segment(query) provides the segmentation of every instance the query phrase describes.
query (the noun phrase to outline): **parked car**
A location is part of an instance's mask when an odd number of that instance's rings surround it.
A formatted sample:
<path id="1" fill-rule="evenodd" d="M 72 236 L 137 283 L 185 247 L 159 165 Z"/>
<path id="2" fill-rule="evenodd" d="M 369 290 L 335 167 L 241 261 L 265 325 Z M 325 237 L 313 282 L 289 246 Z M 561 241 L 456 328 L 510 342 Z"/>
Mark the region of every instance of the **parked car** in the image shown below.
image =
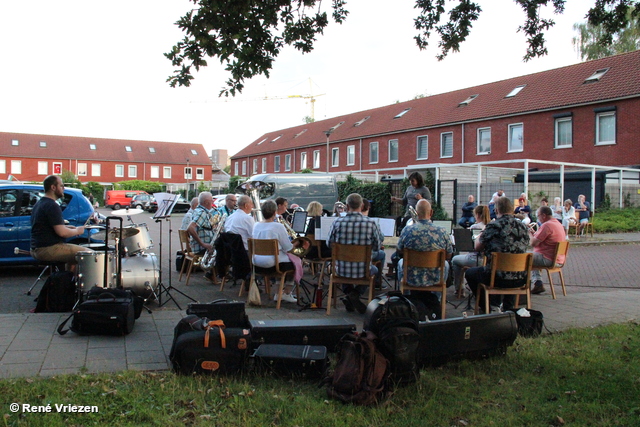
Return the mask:
<path id="1" fill-rule="evenodd" d="M 130 202 L 129 205 L 130 208 L 143 209 L 149 211 L 151 202 L 155 198 L 151 195 L 145 193 L 143 194 L 138 194 L 133 197 Z"/>
<path id="2" fill-rule="evenodd" d="M 0 184 L 0 265 L 31 264 L 38 261 L 27 255 L 13 253 L 16 247 L 25 251 L 30 251 L 31 227 L 31 212 L 36 202 L 45 195 L 42 185 L 9 183 L 11 184 Z M 83 226 L 89 217 L 94 214 L 94 210 L 90 203 L 80 190 L 72 188 L 65 188 L 64 197 L 58 200 L 62 210 L 63 217 L 71 226 Z M 68 241 L 78 243 L 87 243 L 87 237 L 77 236 Z"/>
<path id="3" fill-rule="evenodd" d="M 138 190 L 110 190 L 106 192 L 105 207 L 110 207 L 115 210 L 130 206 L 131 201 L 134 196 L 142 194 L 149 194 L 145 192 Z"/>
<path id="4" fill-rule="evenodd" d="M 190 203 L 185 200 L 183 196 L 179 196 L 178 200 L 173 208 L 172 213 L 186 213 L 190 208 Z M 157 211 L 158 207 L 157 202 L 153 196 L 150 198 L 152 199 L 147 210 L 152 213 Z"/>

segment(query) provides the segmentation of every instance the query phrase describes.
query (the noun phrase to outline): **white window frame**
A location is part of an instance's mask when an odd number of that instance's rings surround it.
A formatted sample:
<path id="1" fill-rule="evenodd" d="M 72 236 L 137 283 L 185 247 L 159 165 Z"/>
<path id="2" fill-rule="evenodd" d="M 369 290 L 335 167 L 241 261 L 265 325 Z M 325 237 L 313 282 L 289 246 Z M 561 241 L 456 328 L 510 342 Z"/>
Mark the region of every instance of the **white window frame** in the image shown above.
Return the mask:
<path id="1" fill-rule="evenodd" d="M 125 151 L 128 152 L 132 152 L 132 147 L 130 146 L 125 146 Z"/>
<path id="2" fill-rule="evenodd" d="M 263 173 L 267 173 L 267 160 L 266 158 L 262 158 L 262 168 L 261 172 Z"/>
<path id="3" fill-rule="evenodd" d="M 491 127 L 485 127 L 483 128 L 478 128 L 477 131 L 477 155 L 490 155 L 491 153 Z M 484 132 L 488 132 L 489 136 L 489 149 L 487 150 L 482 150 L 481 144 L 482 140 L 482 135 Z"/>
<path id="4" fill-rule="evenodd" d="M 376 142 L 371 142 L 369 145 L 369 163 L 371 164 L 375 164 L 379 163 L 379 142 L 375 141 Z"/>
<path id="5" fill-rule="evenodd" d="M 453 132 L 444 132 L 440 134 L 440 145 L 441 153 L 440 157 L 443 158 L 452 158 L 454 154 L 454 149 Z M 449 135 L 451 139 L 451 154 L 449 155 L 445 155 L 445 146 L 446 140 Z"/>
<path id="6" fill-rule="evenodd" d="M 355 145 L 351 145 L 347 146 L 347 157 L 346 161 L 347 166 L 351 166 L 355 165 Z"/>
<path id="7" fill-rule="evenodd" d="M 204 180 L 204 168 L 196 168 L 196 180 Z"/>
<path id="8" fill-rule="evenodd" d="M 427 160 L 428 158 L 428 135 L 421 135 L 416 138 L 416 160 Z M 424 149 L 424 152 L 422 152 L 421 145 L 422 140 L 426 142 Z"/>
<path id="9" fill-rule="evenodd" d="M 307 152 L 302 152 L 300 156 L 300 170 L 308 169 L 307 168 Z"/>
<path id="10" fill-rule="evenodd" d="M 247 162 L 248 161 L 244 160 L 242 162 L 242 176 L 246 176 L 247 174 Z"/>
<path id="11" fill-rule="evenodd" d="M 131 178 L 137 178 L 137 165 L 129 165 L 128 168 L 128 177 Z"/>
<path id="12" fill-rule="evenodd" d="M 183 175 L 185 180 L 191 180 L 193 177 L 193 171 L 191 166 L 187 166 L 189 167 L 184 167 L 184 175 Z"/>
<path id="13" fill-rule="evenodd" d="M 115 167 L 115 177 L 122 178 L 124 178 L 124 165 L 122 164 L 116 164 Z"/>
<path id="14" fill-rule="evenodd" d="M 253 174 L 257 174 L 258 170 L 258 160 L 257 158 L 252 160 L 252 172 Z"/>
<path id="15" fill-rule="evenodd" d="M 48 175 L 48 162 L 46 161 L 38 161 L 37 167 L 38 173 L 38 175 Z"/>
<path id="16" fill-rule="evenodd" d="M 399 140 L 397 139 L 393 139 L 388 141 L 388 162 L 390 163 L 399 161 Z M 395 146 L 395 154 L 396 154 L 395 158 L 396 159 L 392 158 L 392 152 L 394 151 L 391 146 Z"/>
<path id="17" fill-rule="evenodd" d="M 163 178 L 166 179 L 171 179 L 172 175 L 172 168 L 170 167 L 163 167 Z"/>
<path id="18" fill-rule="evenodd" d="M 524 150 L 524 128 L 523 123 L 508 124 L 508 148 L 507 153 L 521 152 L 525 151 Z M 514 149 L 512 140 L 513 136 L 513 130 L 520 127 L 521 139 L 521 147 Z"/>
<path id="19" fill-rule="evenodd" d="M 554 124 L 554 148 L 559 149 L 572 148 L 573 142 L 573 122 L 571 116 L 556 118 Z M 569 141 L 562 143 L 561 138 L 560 126 L 563 124 L 568 124 L 569 128 Z"/>
<path id="20" fill-rule="evenodd" d="M 238 176 L 239 174 L 239 162 L 235 162 L 234 171 L 234 176 Z"/>
<path id="21" fill-rule="evenodd" d="M 313 169 L 319 169 L 320 167 L 320 150 L 314 150 L 313 155 Z"/>
<path id="22" fill-rule="evenodd" d="M 22 164 L 21 160 L 11 160 L 11 174 L 21 174 L 22 172 Z"/>
<path id="23" fill-rule="evenodd" d="M 158 166 L 150 166 L 150 178 L 154 179 L 159 179 L 160 175 L 160 167 Z"/>
<path id="24" fill-rule="evenodd" d="M 87 163 L 83 162 L 79 162 L 77 166 L 77 175 L 80 176 L 85 176 L 86 178 L 88 171 L 88 167 Z"/>
<path id="25" fill-rule="evenodd" d="M 595 135 L 595 145 L 612 145 L 616 144 L 616 125 L 617 127 L 616 118 L 616 111 L 609 111 L 597 113 L 595 118 L 596 122 Z M 601 119 L 605 118 L 610 117 L 613 119 L 613 140 L 609 140 L 605 141 L 600 140 L 600 135 Z"/>
<path id="26" fill-rule="evenodd" d="M 99 163 L 92 163 L 91 166 L 91 174 L 92 176 L 97 177 L 101 176 L 101 164 Z"/>
<path id="27" fill-rule="evenodd" d="M 286 154 L 285 157 L 285 171 L 291 171 L 291 154 Z"/>
<path id="28" fill-rule="evenodd" d="M 339 147 L 334 147 L 336 148 L 332 148 L 331 156 L 332 166 L 333 167 L 339 167 Z"/>
<path id="29" fill-rule="evenodd" d="M 280 157 L 279 155 L 274 157 L 274 172 L 280 172 L 280 168 L 281 166 L 280 161 Z"/>
<path id="30" fill-rule="evenodd" d="M 5 174 L 6 172 L 6 160 L 2 159 L 0 159 L 0 174 Z"/>

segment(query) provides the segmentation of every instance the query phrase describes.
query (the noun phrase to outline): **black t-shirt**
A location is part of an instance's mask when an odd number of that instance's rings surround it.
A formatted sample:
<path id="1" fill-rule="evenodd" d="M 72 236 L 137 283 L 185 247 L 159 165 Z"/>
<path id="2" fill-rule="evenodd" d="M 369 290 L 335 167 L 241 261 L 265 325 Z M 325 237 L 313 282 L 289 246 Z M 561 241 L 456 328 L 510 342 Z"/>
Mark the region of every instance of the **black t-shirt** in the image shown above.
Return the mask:
<path id="1" fill-rule="evenodd" d="M 64 238 L 57 235 L 53 227 L 56 225 L 64 225 L 64 221 L 61 208 L 56 201 L 48 197 L 42 197 L 33 208 L 31 216 L 31 248 L 33 249 L 51 246 L 65 241 Z"/>

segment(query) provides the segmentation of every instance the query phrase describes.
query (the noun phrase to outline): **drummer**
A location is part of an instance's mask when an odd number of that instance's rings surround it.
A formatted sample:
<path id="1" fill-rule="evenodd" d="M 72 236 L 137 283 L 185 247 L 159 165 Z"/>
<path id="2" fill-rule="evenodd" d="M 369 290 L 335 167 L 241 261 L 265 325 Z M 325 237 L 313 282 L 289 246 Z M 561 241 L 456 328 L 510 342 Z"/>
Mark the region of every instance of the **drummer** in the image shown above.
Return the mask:
<path id="1" fill-rule="evenodd" d="M 75 272 L 77 262 L 76 257 L 76 252 L 94 252 L 90 249 L 76 244 L 65 243 L 67 239 L 82 235 L 85 230 L 82 226 L 78 227 L 65 225 L 60 205 L 56 201 L 64 196 L 64 185 L 60 177 L 56 175 L 51 175 L 44 179 L 43 184 L 45 195 L 34 205 L 31 216 L 31 256 L 39 261 L 50 262 L 63 262 L 69 264 L 69 270 Z"/>

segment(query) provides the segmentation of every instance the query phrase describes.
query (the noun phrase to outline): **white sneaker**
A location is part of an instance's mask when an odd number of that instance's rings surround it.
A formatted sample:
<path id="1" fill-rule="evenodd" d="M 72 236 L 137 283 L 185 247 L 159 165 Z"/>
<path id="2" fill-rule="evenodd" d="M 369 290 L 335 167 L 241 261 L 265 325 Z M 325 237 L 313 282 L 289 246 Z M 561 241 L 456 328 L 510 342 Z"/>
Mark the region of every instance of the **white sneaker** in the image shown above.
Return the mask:
<path id="1" fill-rule="evenodd" d="M 293 294 L 289 294 L 283 293 L 282 298 L 281 300 L 287 302 L 297 303 L 297 299 L 295 295 Z"/>

